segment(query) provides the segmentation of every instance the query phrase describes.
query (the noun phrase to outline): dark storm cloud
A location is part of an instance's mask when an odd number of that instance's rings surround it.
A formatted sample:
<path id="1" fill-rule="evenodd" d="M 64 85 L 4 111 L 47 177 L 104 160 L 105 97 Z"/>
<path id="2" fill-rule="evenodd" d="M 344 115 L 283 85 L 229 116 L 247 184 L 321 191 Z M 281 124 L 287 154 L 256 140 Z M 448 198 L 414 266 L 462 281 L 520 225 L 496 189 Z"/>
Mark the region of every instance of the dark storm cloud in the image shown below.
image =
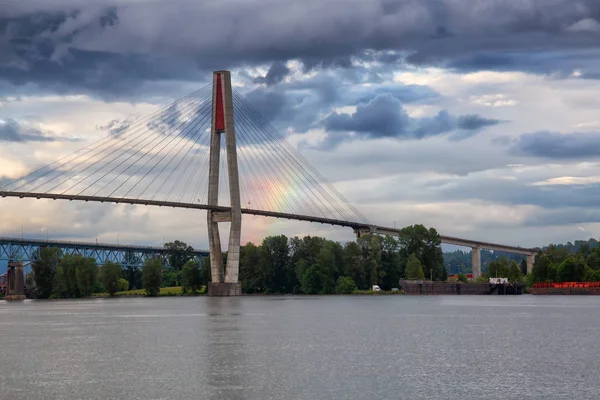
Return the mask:
<path id="1" fill-rule="evenodd" d="M 324 126 L 328 131 L 347 132 L 354 132 L 356 136 L 342 135 L 336 134 L 327 138 L 325 142 L 326 146 L 330 147 L 341 141 L 356 138 L 364 139 L 373 138 L 394 137 L 400 139 L 421 139 L 426 137 L 440 135 L 455 131 L 451 138 L 458 140 L 471 136 L 484 127 L 498 124 L 503 121 L 483 118 L 477 115 L 465 115 L 456 117 L 444 110 L 432 117 L 418 118 L 411 118 L 403 107 L 401 102 L 390 94 L 384 94 L 376 97 L 367 103 L 360 103 L 353 114 L 338 113 L 334 112 L 324 120 Z"/>
<path id="2" fill-rule="evenodd" d="M 441 96 L 429 87 L 418 85 L 407 85 L 393 82 L 391 74 L 386 72 L 378 73 L 374 70 L 370 71 L 360 68 L 352 68 L 343 70 L 321 71 L 309 78 L 300 80 L 294 80 L 269 87 L 259 87 L 247 93 L 245 97 L 265 120 L 282 131 L 291 126 L 296 133 L 303 133 L 310 129 L 320 127 L 320 116 L 330 114 L 333 107 L 353 106 L 359 103 L 367 103 L 379 95 L 389 95 L 403 103 L 413 103 L 426 102 L 437 99 Z"/>
<path id="3" fill-rule="evenodd" d="M 5 120 L 0 120 L 0 141 L 15 142 L 44 142 L 67 141 L 73 141 L 77 139 L 65 138 L 53 135 L 51 132 L 45 132 L 33 127 L 22 126 L 19 122 L 13 119 L 7 119 Z"/>
<path id="4" fill-rule="evenodd" d="M 568 133 L 564 134 L 556 132 L 535 132 L 522 135 L 512 143 L 512 149 L 517 152 L 525 155 L 556 159 L 574 159 L 595 158 L 600 156 L 600 133 L 591 132 L 575 133 Z"/>
<path id="5" fill-rule="evenodd" d="M 276 84 L 280 82 L 288 75 L 290 71 L 288 67 L 286 66 L 284 62 L 278 62 L 280 61 L 274 63 L 269 69 L 266 75 L 267 76 L 255 78 L 255 83 L 264 83 L 269 86 Z"/>
<path id="6" fill-rule="evenodd" d="M 4 17 L 0 18 L 0 77 L 16 86 L 31 82 L 55 91 L 84 91 L 106 96 L 133 96 L 139 90 L 150 90 L 144 83 L 151 82 L 202 80 L 210 70 L 262 64 L 272 64 L 271 72 L 264 77 L 266 83 L 280 81 L 285 66 L 281 62 L 292 59 L 302 60 L 305 70 L 317 68 L 349 68 L 359 62 L 394 64 L 409 54 L 408 62 L 421 65 L 441 65 L 464 69 L 484 67 L 489 69 L 552 68 L 561 60 L 557 68 L 565 71 L 587 59 L 590 69 L 587 78 L 597 73 L 598 48 L 600 4 L 597 0 L 533 0 L 525 3 L 520 0 L 480 0 L 466 1 L 444 0 L 339 0 L 327 1 L 307 0 L 298 8 L 292 2 L 271 0 L 259 1 L 224 0 L 220 1 L 139 2 L 51 0 L 42 2 L 11 2 L 3 6 Z"/>

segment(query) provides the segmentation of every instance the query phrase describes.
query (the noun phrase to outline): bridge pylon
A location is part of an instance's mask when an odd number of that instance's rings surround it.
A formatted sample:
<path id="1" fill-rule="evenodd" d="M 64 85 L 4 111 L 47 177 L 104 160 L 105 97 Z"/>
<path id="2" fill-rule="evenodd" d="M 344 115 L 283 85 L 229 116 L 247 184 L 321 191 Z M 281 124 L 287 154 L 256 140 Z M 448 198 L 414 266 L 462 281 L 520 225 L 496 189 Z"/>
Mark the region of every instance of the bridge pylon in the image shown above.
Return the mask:
<path id="1" fill-rule="evenodd" d="M 238 280 L 240 251 L 241 229 L 241 205 L 235 131 L 231 81 L 230 71 L 214 71 L 213 76 L 212 115 L 209 162 L 208 205 L 218 206 L 221 134 L 225 134 L 225 138 L 227 161 L 227 170 L 229 181 L 230 211 L 220 211 L 208 210 L 207 219 L 212 282 L 208 284 L 208 294 L 212 296 L 234 296 L 241 295 L 241 284 Z M 223 265 L 223 259 L 218 222 L 231 222 L 226 266 Z"/>

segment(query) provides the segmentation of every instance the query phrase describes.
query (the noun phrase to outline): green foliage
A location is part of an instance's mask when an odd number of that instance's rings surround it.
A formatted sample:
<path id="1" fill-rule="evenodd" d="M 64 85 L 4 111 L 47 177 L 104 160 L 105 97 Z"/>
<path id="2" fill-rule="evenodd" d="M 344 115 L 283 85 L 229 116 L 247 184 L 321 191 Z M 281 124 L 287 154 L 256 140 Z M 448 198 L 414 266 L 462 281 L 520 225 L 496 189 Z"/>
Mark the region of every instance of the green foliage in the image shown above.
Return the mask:
<path id="1" fill-rule="evenodd" d="M 284 293 L 290 290 L 288 279 L 290 273 L 289 269 L 293 267 L 290 264 L 290 256 L 287 237 L 283 235 L 278 236 L 271 236 L 264 239 L 260 247 L 260 253 L 258 269 L 261 279 L 261 283 L 267 293 Z"/>
<path id="2" fill-rule="evenodd" d="M 211 270 L 210 257 L 205 257 L 202 259 L 201 270 L 201 281 L 203 285 L 207 285 L 207 283 L 212 281 L 211 276 Z"/>
<path id="3" fill-rule="evenodd" d="M 37 297 L 42 298 L 49 298 L 53 290 L 53 283 L 56 269 L 61 259 L 62 254 L 59 248 L 48 247 L 40 248 L 39 255 L 39 260 L 32 262 L 32 270 L 34 274 L 34 278 L 37 289 Z"/>
<path id="4" fill-rule="evenodd" d="M 403 264 L 408 265 L 408 259 L 411 254 L 414 254 L 420 262 L 423 270 L 424 275 L 428 280 L 431 276 L 435 280 L 447 280 L 447 272 L 444 266 L 444 257 L 441 248 L 441 238 L 437 231 L 433 228 L 428 229 L 422 225 L 415 225 L 406 227 L 402 229 L 399 237 L 400 255 Z"/>
<path id="5" fill-rule="evenodd" d="M 565 258 L 560 264 L 557 269 L 557 277 L 558 281 L 565 282 L 576 282 L 583 281 L 586 274 L 586 264 L 584 258 L 582 254 L 575 255 L 570 255 Z"/>
<path id="6" fill-rule="evenodd" d="M 121 289 L 120 281 L 122 272 L 120 265 L 109 261 L 102 266 L 99 273 L 100 281 L 106 292 L 111 296 Z M 123 279 L 123 281 L 127 283 L 127 288 L 122 290 L 127 290 L 129 285 L 127 281 Z"/>
<path id="7" fill-rule="evenodd" d="M 177 240 L 173 242 L 164 243 L 164 247 L 168 250 L 167 251 L 169 262 L 171 268 L 176 271 L 180 271 L 186 263 L 194 258 L 194 249 L 190 246 L 184 242 Z"/>
<path id="8" fill-rule="evenodd" d="M 129 288 L 129 283 L 126 279 L 122 278 L 119 278 L 118 283 L 119 291 L 127 291 Z"/>
<path id="9" fill-rule="evenodd" d="M 183 292 L 191 291 L 193 293 L 200 289 L 202 285 L 201 279 L 200 270 L 198 263 L 190 259 L 184 266 L 181 272 L 181 276 L 182 288 Z"/>
<path id="10" fill-rule="evenodd" d="M 520 281 L 522 277 L 522 273 L 519 264 L 515 261 L 510 261 L 503 257 L 499 260 L 493 261 L 488 264 L 488 270 L 485 274 L 486 278 L 493 278 L 498 277 L 507 278 L 511 282 Z"/>
<path id="11" fill-rule="evenodd" d="M 121 273 L 121 277 L 129 282 L 129 286 L 128 290 L 133 290 L 142 288 L 142 273 L 140 268 L 136 266 L 132 265 L 128 265 L 127 267 L 123 268 Z"/>
<path id="12" fill-rule="evenodd" d="M 91 258 L 85 258 L 81 256 L 76 256 L 76 276 L 77 286 L 82 297 L 88 297 L 93 293 L 98 273 L 98 268 L 95 259 Z"/>
<path id="13" fill-rule="evenodd" d="M 255 293 L 263 291 L 263 282 L 262 275 L 259 268 L 260 262 L 260 248 L 250 242 L 240 248 L 240 265 L 239 278 L 242 282 L 242 288 L 245 293 Z"/>
<path id="14" fill-rule="evenodd" d="M 358 288 L 367 288 L 368 284 L 366 276 L 365 266 L 363 260 L 363 255 L 361 249 L 357 243 L 352 241 L 353 242 L 347 242 L 344 248 L 345 275 L 351 278 L 356 283 Z"/>
<path id="15" fill-rule="evenodd" d="M 458 281 L 463 282 L 468 282 L 468 277 L 464 274 L 459 274 L 458 277 Z"/>
<path id="16" fill-rule="evenodd" d="M 406 268 L 406 276 L 408 280 L 420 280 L 424 279 L 424 272 L 421 263 L 415 254 L 411 254 L 408 258 Z"/>
<path id="17" fill-rule="evenodd" d="M 176 270 L 172 268 L 163 267 L 161 287 L 175 287 L 180 285 L 181 281 L 181 270 Z"/>
<path id="18" fill-rule="evenodd" d="M 358 290 L 357 286 L 353 279 L 349 277 L 346 277 L 340 276 L 337 281 L 337 286 L 336 284 L 335 292 L 339 294 L 350 294 L 357 290 Z"/>
<path id="19" fill-rule="evenodd" d="M 60 261 L 58 266 L 56 267 L 55 274 L 53 281 L 53 295 L 57 298 L 75 298 L 80 297 L 80 293 L 76 277 L 76 268 L 77 264 L 82 262 L 83 257 L 79 255 L 75 256 L 71 255 L 65 255 Z"/>
<path id="20" fill-rule="evenodd" d="M 161 285 L 162 279 L 162 267 L 161 263 L 159 259 L 150 259 L 145 262 L 142 272 L 142 284 L 148 296 L 155 296 L 159 293 Z"/>

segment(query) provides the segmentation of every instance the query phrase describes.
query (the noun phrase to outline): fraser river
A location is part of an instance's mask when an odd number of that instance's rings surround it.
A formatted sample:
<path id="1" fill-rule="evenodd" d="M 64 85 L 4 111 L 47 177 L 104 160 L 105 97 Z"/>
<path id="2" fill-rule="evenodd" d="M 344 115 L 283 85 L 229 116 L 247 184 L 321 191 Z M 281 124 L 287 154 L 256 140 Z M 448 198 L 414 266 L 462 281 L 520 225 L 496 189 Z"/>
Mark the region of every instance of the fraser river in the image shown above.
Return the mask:
<path id="1" fill-rule="evenodd" d="M 50 301 L 0 302 L 0 400 L 74 399 L 311 399 L 511 399 L 596 398 L 600 390 L 600 297 L 476 296 L 434 296 L 430 297 L 378 296 L 273 297 L 226 298 L 141 298 Z"/>

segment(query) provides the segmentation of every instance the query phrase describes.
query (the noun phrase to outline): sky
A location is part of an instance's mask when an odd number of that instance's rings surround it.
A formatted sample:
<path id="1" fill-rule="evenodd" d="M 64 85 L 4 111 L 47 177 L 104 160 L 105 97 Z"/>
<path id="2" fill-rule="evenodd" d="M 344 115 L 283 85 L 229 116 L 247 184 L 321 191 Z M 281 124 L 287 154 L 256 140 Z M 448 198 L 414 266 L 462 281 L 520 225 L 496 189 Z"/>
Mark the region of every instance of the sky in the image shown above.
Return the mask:
<path id="1" fill-rule="evenodd" d="M 231 69 L 234 87 L 373 224 L 401 227 L 418 223 L 435 228 L 442 234 L 522 246 L 538 246 L 600 236 L 600 113 L 600 2 L 593 0 L 311 0 L 298 1 L 268 0 L 173 1 L 51 0 L 39 2 L 0 0 L 0 186 L 104 137 L 109 130 L 145 116 L 210 82 L 213 70 Z M 50 238 L 158 245 L 179 238 L 198 248 L 207 248 L 205 212 L 134 206 L 0 198 L 0 235 Z M 354 239 L 351 229 L 244 216 L 242 241 L 260 242 L 266 234 L 319 235 L 342 241 Z"/>

